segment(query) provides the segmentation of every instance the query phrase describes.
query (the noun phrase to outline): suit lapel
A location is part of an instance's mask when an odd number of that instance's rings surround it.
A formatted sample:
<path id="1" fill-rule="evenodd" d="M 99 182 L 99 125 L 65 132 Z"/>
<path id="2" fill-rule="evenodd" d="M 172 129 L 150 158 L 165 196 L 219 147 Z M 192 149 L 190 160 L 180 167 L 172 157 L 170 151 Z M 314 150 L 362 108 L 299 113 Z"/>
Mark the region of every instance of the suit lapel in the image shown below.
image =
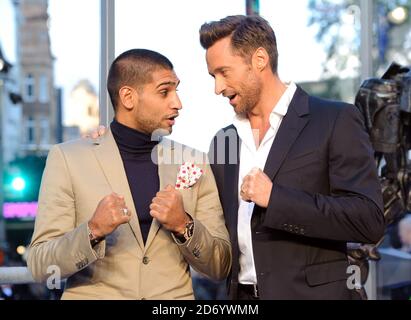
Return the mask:
<path id="1" fill-rule="evenodd" d="M 218 164 L 217 157 L 214 158 L 215 164 L 215 170 L 223 170 L 222 175 L 222 185 L 219 187 L 224 214 L 227 226 L 228 227 L 233 250 L 233 261 L 238 261 L 239 257 L 238 238 L 237 223 L 238 225 L 238 212 L 239 206 L 238 193 L 240 154 L 241 142 L 236 129 L 233 125 L 227 128 L 226 131 L 234 130 L 235 144 L 230 139 L 226 139 L 225 146 L 225 160 L 224 164 Z M 239 263 L 233 263 L 233 267 L 232 274 L 236 277 L 239 271 Z M 230 154 L 236 153 L 235 163 L 230 163 Z"/>
<path id="2" fill-rule="evenodd" d="M 126 205 L 132 212 L 131 219 L 129 223 L 131 229 L 142 251 L 144 248 L 144 244 L 139 223 L 138 216 L 134 204 L 127 177 L 124 168 L 123 162 L 119 151 L 117 145 L 111 132 L 109 129 L 108 132 L 96 142 L 95 154 L 103 172 L 104 172 L 107 182 L 110 186 L 113 192 L 124 196 Z"/>
<path id="3" fill-rule="evenodd" d="M 231 226 L 230 229 L 234 230 L 235 238 L 237 240 L 237 234 L 238 212 L 239 207 L 238 194 L 239 173 L 240 161 L 240 154 L 241 142 L 239 137 L 237 131 L 233 125 L 236 135 L 236 146 L 237 150 L 229 150 L 231 145 L 226 146 L 226 160 L 228 164 L 225 166 L 227 167 L 224 173 L 224 179 L 226 188 L 225 191 L 226 195 L 225 199 L 226 199 L 225 207 L 230 214 L 230 218 L 229 216 Z M 229 164 L 228 160 L 231 152 L 236 152 L 236 164 Z"/>
<path id="4" fill-rule="evenodd" d="M 271 148 L 265 166 L 264 171 L 273 181 L 288 152 L 296 139 L 307 124 L 309 120 L 309 115 L 308 96 L 301 88 L 297 87 L 297 90 L 290 104 L 289 109 L 281 124 Z"/>
<path id="5" fill-rule="evenodd" d="M 173 185 L 175 184 L 178 168 L 178 164 L 169 164 L 168 160 L 174 159 L 173 154 L 174 149 L 174 145 L 173 141 L 169 140 L 163 140 L 168 142 L 164 143 L 166 144 L 160 143 L 157 145 L 158 165 L 158 172 L 159 176 L 160 190 L 163 190 L 168 184 Z M 160 228 L 161 228 L 161 224 L 155 219 L 153 219 L 148 236 L 146 243 L 145 249 L 145 253 L 152 243 Z M 165 152 L 171 152 L 164 155 L 164 148 L 171 148 Z"/>

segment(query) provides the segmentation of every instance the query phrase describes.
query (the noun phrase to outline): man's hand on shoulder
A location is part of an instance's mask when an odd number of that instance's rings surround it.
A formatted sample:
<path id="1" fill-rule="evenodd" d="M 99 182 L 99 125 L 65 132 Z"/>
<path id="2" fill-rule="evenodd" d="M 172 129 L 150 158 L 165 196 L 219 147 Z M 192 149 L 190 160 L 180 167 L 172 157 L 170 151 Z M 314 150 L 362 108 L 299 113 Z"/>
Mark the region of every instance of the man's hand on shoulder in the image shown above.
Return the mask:
<path id="1" fill-rule="evenodd" d="M 99 138 L 99 137 L 104 135 L 107 130 L 107 129 L 105 126 L 101 125 L 99 127 L 91 130 L 82 136 L 83 139 L 90 138 L 95 139 Z"/>

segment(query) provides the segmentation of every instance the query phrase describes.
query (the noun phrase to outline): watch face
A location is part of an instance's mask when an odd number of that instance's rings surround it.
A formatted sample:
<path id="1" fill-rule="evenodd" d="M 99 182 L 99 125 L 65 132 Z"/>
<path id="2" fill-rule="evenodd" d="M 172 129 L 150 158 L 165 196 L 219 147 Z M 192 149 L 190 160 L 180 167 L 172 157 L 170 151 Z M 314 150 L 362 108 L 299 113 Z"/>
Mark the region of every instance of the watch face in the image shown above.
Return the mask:
<path id="1" fill-rule="evenodd" d="M 186 233 L 188 238 L 191 238 L 193 234 L 194 228 L 194 222 L 192 221 L 188 223 L 186 227 Z"/>

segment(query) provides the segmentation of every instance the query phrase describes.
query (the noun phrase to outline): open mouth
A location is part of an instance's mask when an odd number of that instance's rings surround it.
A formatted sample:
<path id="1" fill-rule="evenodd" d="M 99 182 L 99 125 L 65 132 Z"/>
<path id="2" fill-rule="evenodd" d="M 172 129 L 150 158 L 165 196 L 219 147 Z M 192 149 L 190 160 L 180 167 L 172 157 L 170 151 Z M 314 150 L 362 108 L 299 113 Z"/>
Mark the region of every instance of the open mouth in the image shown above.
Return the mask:
<path id="1" fill-rule="evenodd" d="M 229 99 L 229 103 L 233 106 L 234 106 L 237 95 L 238 94 L 234 94 L 232 95 L 228 95 L 227 98 Z"/>
<path id="2" fill-rule="evenodd" d="M 174 115 L 168 116 L 166 119 L 171 126 L 175 124 L 175 119 L 180 115 L 176 114 Z"/>
<path id="3" fill-rule="evenodd" d="M 173 120 L 173 121 L 180 115 L 176 114 L 174 115 L 169 116 L 168 115 L 167 120 Z"/>

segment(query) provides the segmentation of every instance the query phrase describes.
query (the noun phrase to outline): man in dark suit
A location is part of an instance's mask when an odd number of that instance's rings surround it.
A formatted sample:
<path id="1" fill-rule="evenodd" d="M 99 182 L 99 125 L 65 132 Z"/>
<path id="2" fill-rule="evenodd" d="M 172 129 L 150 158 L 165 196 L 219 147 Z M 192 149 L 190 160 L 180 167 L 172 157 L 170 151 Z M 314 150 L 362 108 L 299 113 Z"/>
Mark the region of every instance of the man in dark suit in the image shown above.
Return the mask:
<path id="1" fill-rule="evenodd" d="M 277 50 L 275 34 L 267 21 L 257 16 L 230 16 L 218 21 L 203 24 L 200 31 L 200 41 L 206 52 L 208 71 L 215 80 L 215 93 L 228 98 L 236 113 L 233 125 L 221 130 L 214 138 L 210 150 L 210 157 L 233 247 L 233 265 L 229 283 L 231 297 L 235 299 L 350 299 L 359 297 L 350 285 L 347 252 L 347 242 L 373 243 L 379 240 L 384 231 L 383 203 L 371 146 L 360 112 L 353 105 L 325 100 L 310 96 L 293 83 L 283 83 L 277 73 Z"/>

